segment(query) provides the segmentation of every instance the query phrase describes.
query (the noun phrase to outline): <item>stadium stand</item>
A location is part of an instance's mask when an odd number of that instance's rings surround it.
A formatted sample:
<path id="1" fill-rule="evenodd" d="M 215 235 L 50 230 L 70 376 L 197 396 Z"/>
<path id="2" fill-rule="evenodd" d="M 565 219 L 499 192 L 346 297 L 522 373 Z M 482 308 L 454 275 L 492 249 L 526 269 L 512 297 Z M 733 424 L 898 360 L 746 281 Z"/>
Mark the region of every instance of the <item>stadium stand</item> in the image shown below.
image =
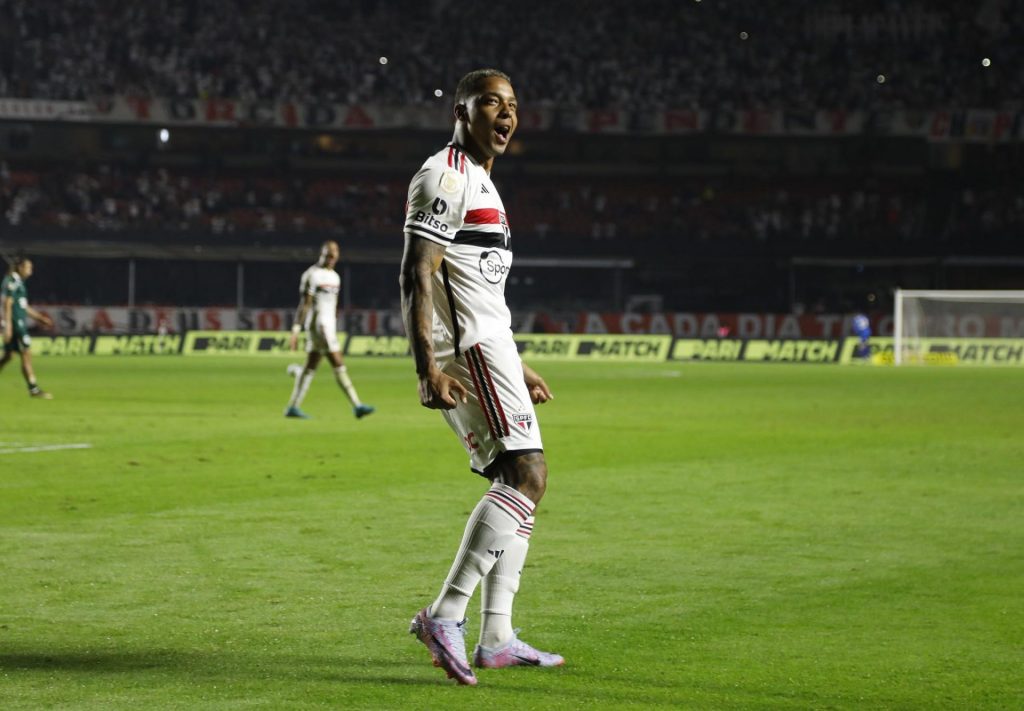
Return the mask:
<path id="1" fill-rule="evenodd" d="M 434 1 L 348 2 L 251 0 L 121 2 L 117 0 L 64 0 L 59 3 L 33 3 L 0 1 L 0 96 L 51 99 L 85 99 L 114 94 L 169 97 L 215 97 L 391 103 L 436 102 L 433 90 L 481 62 L 514 68 L 515 79 L 536 105 L 638 108 L 716 106 L 852 109 L 927 108 L 950 104 L 973 107 L 1018 108 L 1024 94 L 1024 77 L 1018 70 L 1024 60 L 1024 11 L 1019 3 L 1002 0 L 914 2 L 850 1 L 767 3 L 757 0 L 638 0 L 628 3 L 592 3 L 583 11 L 571 0 L 524 0 L 503 9 L 498 20 L 489 5 Z M 616 42 L 607 42 L 607 28 L 615 28 Z"/>
<path id="2" fill-rule="evenodd" d="M 539 180 L 505 191 L 505 203 L 519 238 L 535 253 L 629 254 L 640 248 L 657 253 L 672 252 L 678 243 L 807 247 L 835 244 L 872 248 L 875 254 L 900 253 L 900 245 L 933 240 L 936 245 L 968 254 L 1015 238 L 1024 227 L 1024 186 L 987 187 L 921 184 L 913 186 L 875 180 L 807 180 L 765 181 L 739 178 L 674 181 L 645 180 L 621 181 L 576 177 L 569 180 Z M 88 170 L 51 173 L 12 170 L 0 163 L 0 215 L 10 227 L 60 227 L 87 234 L 154 228 L 159 233 L 206 234 L 213 243 L 237 235 L 243 242 L 254 235 L 277 236 L 279 243 L 306 234 L 333 235 L 351 245 L 370 246 L 400 235 L 405 186 L 401 179 L 329 178 L 295 175 L 194 173 L 162 169 L 137 171 L 103 164 Z"/>
<path id="3" fill-rule="evenodd" d="M 0 0 L 0 99 L 10 102 L 0 132 L 0 239 L 21 249 L 46 244 L 74 244 L 67 257 L 92 256 L 95 270 L 126 271 L 119 261 L 140 254 L 139 270 L 155 259 L 143 246 L 192 246 L 206 263 L 195 267 L 180 249 L 162 272 L 138 280 L 153 302 L 179 297 L 174 286 L 217 271 L 226 290 L 211 299 L 230 303 L 235 262 L 258 246 L 278 248 L 266 260 L 336 237 L 369 285 L 357 295 L 363 305 L 390 305 L 406 185 L 418 162 L 448 137 L 414 123 L 359 132 L 334 124 L 288 129 L 239 121 L 230 127 L 178 122 L 171 142 L 157 145 L 154 125 L 124 115 L 95 122 L 23 118 L 18 100 L 103 102 L 111 97 L 325 103 L 434 110 L 442 120 L 455 76 L 484 63 L 510 70 L 525 107 L 539 106 L 554 117 L 546 129 L 523 130 L 496 173 L 519 253 L 527 258 L 628 258 L 632 264 L 621 288 L 601 289 L 590 273 L 516 270 L 528 286 L 512 299 L 621 308 L 624 293 L 658 294 L 667 308 L 789 309 L 823 300 L 836 309 L 853 294 L 881 294 L 895 280 L 921 287 L 988 285 L 1023 257 L 1024 191 L 1021 175 L 1024 98 L 1024 4 L 1002 0 L 911 2 L 833 0 L 769 3 L 756 0 L 642 0 L 614 4 L 524 0 L 494 16 L 493 7 L 440 0 L 336 3 L 323 0 L 64 1 L 57 3 Z M 633 115 L 674 109 L 724 113 L 751 110 L 859 112 L 864 123 L 854 133 L 751 135 L 705 127 L 692 134 L 589 133 L 572 129 L 576 109 L 620 109 Z M 888 111 L 925 127 L 935 111 L 957 131 L 881 134 L 872 122 Z M 53 300 L 104 298 L 71 281 L 48 283 L 44 272 L 36 292 Z M 255 300 L 276 306 L 293 295 L 269 291 Z M 958 276 L 944 266 L 965 257 L 976 261 Z M 260 267 L 250 264 L 246 290 L 258 288 Z M 978 110 L 986 131 L 974 134 L 968 110 Z M 111 261 L 102 265 L 92 245 L 100 242 Z M 802 276 L 799 265 L 831 263 Z"/>

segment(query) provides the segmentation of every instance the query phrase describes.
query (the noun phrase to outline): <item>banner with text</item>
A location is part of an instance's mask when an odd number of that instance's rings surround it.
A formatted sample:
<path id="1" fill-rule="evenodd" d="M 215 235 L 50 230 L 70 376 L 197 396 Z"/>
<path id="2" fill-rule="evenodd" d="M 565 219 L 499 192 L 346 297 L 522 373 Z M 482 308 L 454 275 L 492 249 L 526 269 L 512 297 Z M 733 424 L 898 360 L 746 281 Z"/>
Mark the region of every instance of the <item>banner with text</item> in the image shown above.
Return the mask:
<path id="1" fill-rule="evenodd" d="M 903 362 L 908 365 L 969 365 L 992 366 L 1024 366 L 1024 338 L 924 338 L 917 340 L 913 349 L 907 349 L 903 355 Z M 894 364 L 894 344 L 892 338 L 870 338 L 869 343 L 871 361 L 876 364 Z"/>
<path id="2" fill-rule="evenodd" d="M 512 328 L 515 333 L 640 335 L 670 335 L 679 338 L 713 339 L 718 338 L 749 339 L 838 339 L 852 335 L 853 314 L 802 314 L 674 312 L 645 313 L 580 311 L 563 312 L 527 311 L 515 313 Z M 35 304 L 36 308 L 50 316 L 55 322 L 54 334 L 183 333 L 189 331 L 288 331 L 293 323 L 294 308 L 241 309 L 226 307 L 134 307 L 47 305 Z M 952 338 L 1024 338 L 1024 315 L 998 316 L 980 313 L 950 314 L 928 326 L 936 336 Z M 338 317 L 337 330 L 356 335 L 385 337 L 405 335 L 401 315 L 397 309 L 355 309 L 345 310 Z M 891 336 L 893 320 L 890 313 L 876 312 L 868 314 L 873 336 Z"/>
<path id="3" fill-rule="evenodd" d="M 595 134 L 651 134 L 668 135 L 709 134 L 763 136 L 835 137 L 865 135 L 916 137 L 935 142 L 953 141 L 998 143 L 1024 140 L 1024 112 L 1008 110 L 938 108 L 931 110 L 852 111 L 830 110 L 670 109 L 634 112 L 621 109 L 580 109 L 525 106 L 519 110 L 519 130 L 558 130 Z M 200 99 L 172 99 L 117 96 L 90 101 L 56 101 L 0 97 L 0 119 L 39 121 L 82 121 L 112 123 L 149 124 L 155 127 L 191 126 L 288 128 L 337 131 L 410 129 L 443 130 L 451 127 L 450 106 L 446 100 L 430 105 L 339 104 L 315 102 L 246 101 L 222 98 Z"/>
<path id="4" fill-rule="evenodd" d="M 839 362 L 844 340 L 804 339 L 748 339 L 676 339 L 670 359 L 684 361 L 735 361 L 758 362 L 824 363 Z"/>
<path id="5" fill-rule="evenodd" d="M 276 355 L 305 354 L 305 334 L 300 334 L 297 343 L 297 348 L 293 352 L 289 347 L 290 333 L 275 331 L 192 331 L 185 335 L 182 350 L 184 355 Z M 341 344 L 345 343 L 348 334 L 338 332 L 338 339 Z"/>
<path id="6" fill-rule="evenodd" d="M 112 335 L 36 336 L 31 339 L 31 349 L 34 354 L 52 356 L 109 355 L 176 355 L 181 352 L 183 337 L 179 335 L 165 334 Z"/>
<path id="7" fill-rule="evenodd" d="M 665 361 L 670 351 L 672 340 L 670 336 L 625 336 L 551 335 L 517 334 L 514 338 L 522 358 L 527 361 L 538 359 L 630 360 L 635 361 Z"/>

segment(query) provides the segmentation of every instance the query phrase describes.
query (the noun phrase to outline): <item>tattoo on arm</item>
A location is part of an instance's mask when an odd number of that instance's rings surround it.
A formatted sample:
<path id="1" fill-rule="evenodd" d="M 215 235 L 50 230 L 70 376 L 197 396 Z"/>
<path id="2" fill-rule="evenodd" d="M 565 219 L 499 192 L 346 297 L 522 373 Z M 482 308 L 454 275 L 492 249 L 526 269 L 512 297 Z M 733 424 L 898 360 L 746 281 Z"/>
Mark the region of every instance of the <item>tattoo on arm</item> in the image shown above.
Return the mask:
<path id="1" fill-rule="evenodd" d="M 445 248 L 428 240 L 407 235 L 399 279 L 403 321 L 419 375 L 424 376 L 435 366 L 432 342 L 432 317 L 433 313 L 431 276 L 440 268 L 445 252 Z"/>

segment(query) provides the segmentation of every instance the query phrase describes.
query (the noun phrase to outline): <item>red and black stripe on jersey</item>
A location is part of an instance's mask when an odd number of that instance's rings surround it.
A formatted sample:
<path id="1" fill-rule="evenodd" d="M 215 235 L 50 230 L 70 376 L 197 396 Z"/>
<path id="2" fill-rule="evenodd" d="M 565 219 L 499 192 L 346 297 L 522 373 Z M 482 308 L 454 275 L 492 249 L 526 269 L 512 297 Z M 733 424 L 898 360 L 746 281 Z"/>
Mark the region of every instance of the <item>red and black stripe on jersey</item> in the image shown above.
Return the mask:
<path id="1" fill-rule="evenodd" d="M 465 173 L 465 155 L 460 149 L 453 144 L 449 144 L 448 149 L 447 164 L 449 168 L 457 169 L 461 173 Z"/>
<path id="2" fill-rule="evenodd" d="M 410 232 L 419 236 L 441 240 L 446 243 L 450 243 L 453 241 L 452 237 L 439 231 L 434 230 L 424 226 L 416 224 L 409 224 L 407 223 L 404 228 L 406 232 Z"/>
<path id="3" fill-rule="evenodd" d="M 454 243 L 489 248 L 498 248 L 511 249 L 510 240 L 510 233 L 506 216 L 496 208 L 481 208 L 467 211 L 464 220 L 464 227 L 455 234 Z M 501 228 L 500 232 L 492 229 L 495 224 Z"/>

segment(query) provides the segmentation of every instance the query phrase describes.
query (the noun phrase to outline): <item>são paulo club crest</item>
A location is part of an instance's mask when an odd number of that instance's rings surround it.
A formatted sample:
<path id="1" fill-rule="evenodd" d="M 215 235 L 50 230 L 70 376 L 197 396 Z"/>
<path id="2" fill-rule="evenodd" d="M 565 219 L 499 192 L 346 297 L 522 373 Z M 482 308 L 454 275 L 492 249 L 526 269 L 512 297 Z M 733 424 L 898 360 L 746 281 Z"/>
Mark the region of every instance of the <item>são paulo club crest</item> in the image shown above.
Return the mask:
<path id="1" fill-rule="evenodd" d="M 517 426 L 524 431 L 529 431 L 532 429 L 533 419 L 533 415 L 528 413 L 524 413 L 520 414 L 512 414 L 512 422 Z"/>

